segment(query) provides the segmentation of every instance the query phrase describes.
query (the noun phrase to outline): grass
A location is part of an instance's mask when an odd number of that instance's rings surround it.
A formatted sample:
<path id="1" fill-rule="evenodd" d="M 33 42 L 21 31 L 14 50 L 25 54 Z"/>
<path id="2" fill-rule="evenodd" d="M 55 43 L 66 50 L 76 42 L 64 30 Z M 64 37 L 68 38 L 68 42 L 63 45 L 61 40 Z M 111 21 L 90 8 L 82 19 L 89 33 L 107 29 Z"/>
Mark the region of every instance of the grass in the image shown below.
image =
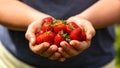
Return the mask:
<path id="1" fill-rule="evenodd" d="M 115 28 L 116 32 L 116 39 L 115 43 L 116 55 L 116 68 L 120 68 L 120 24 L 118 27 L 118 24 Z"/>

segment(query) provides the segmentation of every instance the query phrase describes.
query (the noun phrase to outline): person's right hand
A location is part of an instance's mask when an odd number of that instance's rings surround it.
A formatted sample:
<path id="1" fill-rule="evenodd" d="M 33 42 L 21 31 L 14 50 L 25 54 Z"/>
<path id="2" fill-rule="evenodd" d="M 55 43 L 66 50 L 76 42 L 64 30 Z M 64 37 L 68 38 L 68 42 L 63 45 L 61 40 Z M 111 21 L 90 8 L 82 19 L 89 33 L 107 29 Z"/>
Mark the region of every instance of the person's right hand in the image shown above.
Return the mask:
<path id="1" fill-rule="evenodd" d="M 37 20 L 33 22 L 29 25 L 25 35 L 26 38 L 29 42 L 29 46 L 32 51 L 36 54 L 40 55 L 41 56 L 47 57 L 47 58 L 52 60 L 56 60 L 61 57 L 61 54 L 57 51 L 58 49 L 59 48 L 55 45 L 50 45 L 49 43 L 45 42 L 44 42 L 40 44 L 35 44 L 36 40 L 35 32 L 36 30 L 41 28 L 41 23 L 42 25 L 41 20 L 43 19 L 38 19 L 40 20 Z"/>

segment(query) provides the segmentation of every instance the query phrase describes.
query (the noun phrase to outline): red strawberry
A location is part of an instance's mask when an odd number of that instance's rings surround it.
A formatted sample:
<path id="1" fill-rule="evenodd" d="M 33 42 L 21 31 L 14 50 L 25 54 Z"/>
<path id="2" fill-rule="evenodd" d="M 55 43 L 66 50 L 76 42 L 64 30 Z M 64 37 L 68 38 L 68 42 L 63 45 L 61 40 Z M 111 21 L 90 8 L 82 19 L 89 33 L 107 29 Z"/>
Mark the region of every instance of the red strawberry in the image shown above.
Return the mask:
<path id="1" fill-rule="evenodd" d="M 45 23 L 43 24 L 41 29 L 45 32 L 46 31 L 52 31 L 53 30 L 52 25 L 52 23 Z"/>
<path id="2" fill-rule="evenodd" d="M 75 22 L 69 22 L 66 26 L 66 32 L 70 34 L 73 30 L 79 27 Z"/>
<path id="3" fill-rule="evenodd" d="M 66 29 L 66 28 L 65 24 L 58 24 L 60 25 L 55 25 L 54 27 L 54 31 L 56 34 L 60 31 L 62 30 L 65 31 Z"/>
<path id="4" fill-rule="evenodd" d="M 55 36 L 54 40 L 54 44 L 57 44 L 55 45 L 60 46 L 60 42 L 62 41 L 66 41 L 69 42 L 70 40 L 70 38 L 67 32 L 66 34 L 62 29 L 61 32 L 60 30 L 56 36 Z"/>
<path id="5" fill-rule="evenodd" d="M 60 31 L 62 30 L 66 30 L 65 21 L 63 20 L 55 20 L 53 23 L 53 27 L 54 31 L 56 34 Z"/>
<path id="6" fill-rule="evenodd" d="M 53 22 L 53 18 L 51 17 L 47 17 L 42 20 L 42 24 L 46 23 Z"/>
<path id="7" fill-rule="evenodd" d="M 40 36 L 37 36 L 36 40 L 36 44 L 41 44 L 43 42 L 43 38 L 42 35 L 38 35 Z"/>
<path id="8" fill-rule="evenodd" d="M 54 43 L 55 45 L 60 46 L 60 42 L 63 41 L 64 41 L 64 39 L 60 33 L 59 33 L 55 36 L 54 41 Z"/>
<path id="9" fill-rule="evenodd" d="M 73 40 L 77 40 L 81 41 L 82 31 L 82 29 L 80 28 L 78 28 L 74 30 L 70 33 L 70 39 Z"/>
<path id="10" fill-rule="evenodd" d="M 50 31 L 48 31 L 38 36 L 36 40 L 36 43 L 39 44 L 43 42 L 47 42 L 51 44 L 53 44 L 54 40 L 54 33 Z"/>

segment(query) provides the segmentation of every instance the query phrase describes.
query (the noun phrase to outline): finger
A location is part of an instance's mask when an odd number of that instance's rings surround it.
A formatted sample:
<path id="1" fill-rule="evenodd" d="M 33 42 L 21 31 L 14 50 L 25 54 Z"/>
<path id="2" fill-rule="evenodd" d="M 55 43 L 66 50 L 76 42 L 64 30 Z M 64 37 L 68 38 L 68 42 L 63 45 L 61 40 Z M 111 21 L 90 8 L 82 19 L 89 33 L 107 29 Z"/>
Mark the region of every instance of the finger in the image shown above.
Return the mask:
<path id="1" fill-rule="evenodd" d="M 35 33 L 37 29 L 41 28 L 41 23 L 42 25 L 41 20 L 40 18 L 39 20 L 37 20 L 33 22 L 29 25 L 25 35 L 26 39 L 28 39 L 30 41 L 31 38 L 35 38 Z"/>
<path id="2" fill-rule="evenodd" d="M 57 48 L 59 48 L 55 45 L 51 45 L 46 51 L 42 53 L 43 56 L 48 57 L 52 55 L 52 54 L 58 50 Z"/>
<path id="3" fill-rule="evenodd" d="M 96 33 L 94 28 L 92 26 L 91 24 L 91 26 L 87 26 L 85 29 L 87 40 L 91 40 L 92 38 L 95 34 Z"/>
<path id="4" fill-rule="evenodd" d="M 63 62 L 67 59 L 63 57 L 59 58 L 60 63 L 61 62 Z"/>
<path id="5" fill-rule="evenodd" d="M 43 43 L 42 43 L 38 45 L 33 45 L 35 46 L 31 45 L 29 46 L 32 51 L 37 54 L 40 55 L 50 47 L 50 44 L 46 42 L 45 42 Z"/>
<path id="6" fill-rule="evenodd" d="M 35 33 L 32 31 L 31 31 L 28 29 L 25 35 L 26 39 L 29 40 L 29 41 L 31 45 L 35 44 L 36 38 Z"/>
<path id="7" fill-rule="evenodd" d="M 31 33 L 29 36 L 29 44 L 31 45 L 35 45 L 36 41 L 36 36 L 35 35 Z"/>
<path id="8" fill-rule="evenodd" d="M 70 55 L 66 53 L 63 49 L 64 48 L 59 47 L 58 50 L 59 54 L 60 52 L 62 56 L 66 58 L 69 58 L 70 56 Z"/>
<path id="9" fill-rule="evenodd" d="M 27 31 L 26 32 L 25 36 L 27 40 L 30 40 L 31 37 L 34 37 L 34 34 L 36 29 L 31 29 L 36 27 L 33 27 L 33 25 L 31 23 L 28 27 Z"/>
<path id="10" fill-rule="evenodd" d="M 64 41 L 60 43 L 61 46 L 66 53 L 72 57 L 73 56 L 77 55 L 78 53 L 74 48 L 70 46 L 67 42 Z"/>
<path id="11" fill-rule="evenodd" d="M 55 52 L 54 54 L 49 57 L 49 59 L 53 60 L 57 60 L 61 55 L 59 52 Z"/>
<path id="12" fill-rule="evenodd" d="M 87 41 L 80 42 L 76 40 L 72 40 L 71 42 L 70 40 L 70 45 L 74 47 L 77 51 L 81 52 L 86 49 L 90 46 L 90 42 L 85 42 Z"/>

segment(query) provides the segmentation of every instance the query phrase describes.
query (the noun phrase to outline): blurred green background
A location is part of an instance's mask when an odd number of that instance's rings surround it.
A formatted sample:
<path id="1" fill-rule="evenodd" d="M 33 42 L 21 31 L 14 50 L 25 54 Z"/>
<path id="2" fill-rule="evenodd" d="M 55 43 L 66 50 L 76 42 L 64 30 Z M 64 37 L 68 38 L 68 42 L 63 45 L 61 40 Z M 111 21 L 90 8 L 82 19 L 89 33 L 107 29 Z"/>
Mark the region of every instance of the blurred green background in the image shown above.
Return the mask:
<path id="1" fill-rule="evenodd" d="M 115 27 L 116 33 L 116 39 L 115 43 L 116 55 L 116 68 L 120 68 L 120 25 L 116 25 Z"/>

